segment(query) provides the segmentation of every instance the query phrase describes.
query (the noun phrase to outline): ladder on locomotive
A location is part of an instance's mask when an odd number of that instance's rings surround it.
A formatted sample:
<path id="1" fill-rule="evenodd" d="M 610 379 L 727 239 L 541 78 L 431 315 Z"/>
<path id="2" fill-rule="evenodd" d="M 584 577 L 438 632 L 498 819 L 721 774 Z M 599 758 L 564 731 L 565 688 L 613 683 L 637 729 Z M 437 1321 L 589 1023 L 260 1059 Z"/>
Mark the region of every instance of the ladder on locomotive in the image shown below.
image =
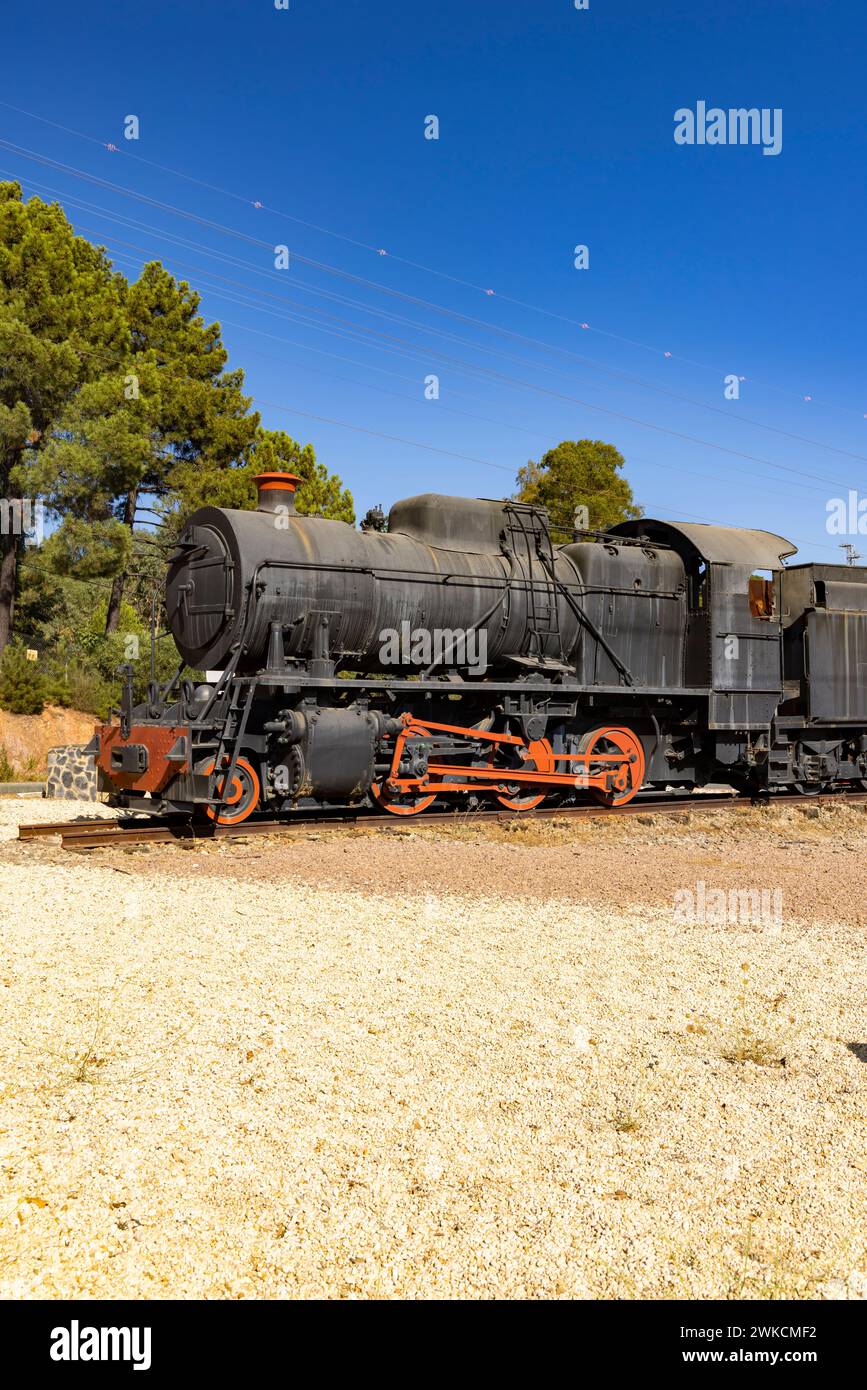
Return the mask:
<path id="1" fill-rule="evenodd" d="M 517 559 L 523 546 L 527 562 L 527 582 L 528 626 L 531 642 L 531 655 L 562 661 L 562 648 L 557 591 L 554 581 L 554 556 L 547 512 L 530 504 L 510 501 L 505 504 L 507 523 L 506 530 L 512 541 L 512 547 Z M 544 587 L 534 576 L 534 561 L 537 570 L 541 569 L 544 575 Z M 552 638 L 553 651 L 548 648 Z"/>

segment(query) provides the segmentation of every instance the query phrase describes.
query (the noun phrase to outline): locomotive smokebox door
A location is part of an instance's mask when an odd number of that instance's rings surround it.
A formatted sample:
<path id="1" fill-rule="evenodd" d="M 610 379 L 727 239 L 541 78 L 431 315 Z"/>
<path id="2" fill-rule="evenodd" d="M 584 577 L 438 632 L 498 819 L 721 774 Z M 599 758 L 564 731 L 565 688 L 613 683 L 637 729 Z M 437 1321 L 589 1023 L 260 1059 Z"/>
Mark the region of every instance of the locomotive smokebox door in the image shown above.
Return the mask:
<path id="1" fill-rule="evenodd" d="M 193 661 L 211 649 L 235 617 L 235 563 L 226 539 L 218 526 L 206 524 L 189 525 L 170 558 L 166 587 L 166 611 L 170 627 L 173 631 L 182 632 Z"/>

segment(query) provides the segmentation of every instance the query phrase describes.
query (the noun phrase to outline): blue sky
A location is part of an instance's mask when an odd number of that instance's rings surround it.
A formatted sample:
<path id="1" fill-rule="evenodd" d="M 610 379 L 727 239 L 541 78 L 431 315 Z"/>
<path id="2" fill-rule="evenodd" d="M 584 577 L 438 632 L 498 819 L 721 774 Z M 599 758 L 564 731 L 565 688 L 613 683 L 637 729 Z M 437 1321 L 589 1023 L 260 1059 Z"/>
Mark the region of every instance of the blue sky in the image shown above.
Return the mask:
<path id="1" fill-rule="evenodd" d="M 206 317 L 221 320 L 232 366 L 243 366 L 266 423 L 308 441 L 354 492 L 357 511 L 422 490 L 497 497 L 513 490 L 515 470 L 564 438 L 599 437 L 620 447 L 636 497 L 648 514 L 768 527 L 796 539 L 803 558 L 834 560 L 840 539 L 826 531 L 826 502 L 851 488 L 867 495 L 867 379 L 865 375 L 865 235 L 867 148 L 863 63 L 867 16 L 860 4 L 739 0 L 723 5 L 597 0 L 578 12 L 572 0 L 329 3 L 217 0 L 207 5 L 75 6 L 48 1 L 6 16 L 3 101 L 69 128 L 64 131 L 2 106 L 0 172 L 20 179 L 28 195 L 58 196 L 81 233 L 104 244 L 127 275 L 154 257 L 201 289 Z M 677 146 L 673 112 L 701 100 L 718 107 L 782 108 L 782 150 L 766 157 L 759 146 Z M 744 376 L 736 402 L 724 399 L 724 376 Z M 289 246 L 290 269 L 274 270 L 274 246 Z M 440 400 L 424 400 L 424 379 L 439 376 Z M 139 141 L 124 140 L 124 117 L 140 120 Z M 589 270 L 574 269 L 577 244 L 589 246 Z M 428 115 L 439 117 L 439 140 L 423 138 Z M 123 192 L 88 183 L 83 173 L 122 186 Z"/>

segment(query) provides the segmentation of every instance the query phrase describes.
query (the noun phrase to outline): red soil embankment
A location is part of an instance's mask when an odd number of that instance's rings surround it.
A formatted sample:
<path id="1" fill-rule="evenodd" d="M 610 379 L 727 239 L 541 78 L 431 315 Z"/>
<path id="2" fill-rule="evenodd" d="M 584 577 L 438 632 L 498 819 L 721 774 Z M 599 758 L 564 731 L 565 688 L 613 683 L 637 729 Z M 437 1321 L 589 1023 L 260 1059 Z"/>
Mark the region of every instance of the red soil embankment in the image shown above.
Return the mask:
<path id="1" fill-rule="evenodd" d="M 16 715 L 0 709 L 0 751 L 5 751 L 6 758 L 20 773 L 23 779 L 44 777 L 47 766 L 47 752 L 51 747 L 67 744 L 84 744 L 90 741 L 97 721 L 95 715 L 48 705 L 41 715 Z"/>

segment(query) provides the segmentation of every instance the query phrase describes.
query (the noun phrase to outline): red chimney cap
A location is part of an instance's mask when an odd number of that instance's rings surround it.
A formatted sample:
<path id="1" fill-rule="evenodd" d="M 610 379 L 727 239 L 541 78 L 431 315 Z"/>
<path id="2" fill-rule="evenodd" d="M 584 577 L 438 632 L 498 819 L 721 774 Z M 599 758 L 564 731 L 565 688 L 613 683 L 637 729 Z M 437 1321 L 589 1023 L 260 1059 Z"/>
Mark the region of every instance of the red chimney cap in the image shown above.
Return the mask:
<path id="1" fill-rule="evenodd" d="M 265 472 L 255 475 L 254 480 L 260 492 L 266 490 L 287 490 L 295 493 L 297 486 L 303 481 L 302 476 L 287 472 L 275 472 Z"/>

